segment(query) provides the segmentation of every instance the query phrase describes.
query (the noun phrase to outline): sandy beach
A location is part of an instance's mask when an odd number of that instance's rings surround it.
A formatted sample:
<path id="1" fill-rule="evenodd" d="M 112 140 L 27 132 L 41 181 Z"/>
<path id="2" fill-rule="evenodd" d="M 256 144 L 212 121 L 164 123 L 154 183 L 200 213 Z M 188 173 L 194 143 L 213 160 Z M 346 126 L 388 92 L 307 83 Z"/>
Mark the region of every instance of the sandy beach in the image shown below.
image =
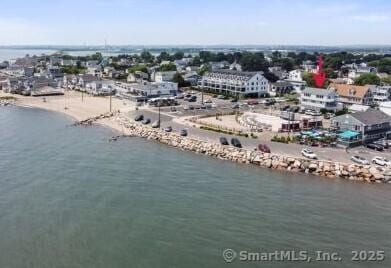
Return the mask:
<path id="1" fill-rule="evenodd" d="M 59 112 L 71 117 L 76 121 L 80 121 L 101 115 L 110 111 L 110 97 L 94 96 L 79 92 L 73 91 L 67 91 L 65 95 L 59 96 L 35 97 L 17 95 L 0 92 L 0 97 L 11 96 L 16 98 L 16 105 L 26 107 L 30 107 L 44 109 L 56 112 Z M 135 109 L 134 103 L 127 101 L 120 100 L 116 98 L 111 98 L 111 103 L 112 111 L 118 111 L 122 114 Z M 97 122 L 108 127 L 121 131 L 122 127 L 118 124 L 116 120 L 108 119 Z"/>

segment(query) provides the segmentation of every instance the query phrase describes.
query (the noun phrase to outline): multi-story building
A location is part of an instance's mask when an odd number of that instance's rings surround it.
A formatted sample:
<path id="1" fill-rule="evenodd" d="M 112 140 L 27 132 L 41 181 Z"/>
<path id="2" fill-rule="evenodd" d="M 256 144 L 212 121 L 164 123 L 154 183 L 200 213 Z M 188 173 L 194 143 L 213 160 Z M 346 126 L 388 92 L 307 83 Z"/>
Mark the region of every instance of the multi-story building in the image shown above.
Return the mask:
<path id="1" fill-rule="evenodd" d="M 334 90 L 339 96 L 339 102 L 340 102 L 346 107 L 348 107 L 354 104 L 365 105 L 369 106 L 373 104 L 373 95 L 372 91 L 376 87 L 371 85 L 361 86 L 342 84 L 337 84 L 333 83 L 329 85 L 329 89 Z"/>
<path id="2" fill-rule="evenodd" d="M 270 84 L 269 94 L 270 92 L 270 94 L 275 96 L 278 95 L 289 93 L 295 90 L 294 89 L 293 85 L 290 82 L 282 80 L 279 80 L 275 82 Z"/>
<path id="3" fill-rule="evenodd" d="M 176 71 L 160 71 L 155 73 L 154 73 L 153 77 L 155 82 L 168 82 L 173 80 L 174 76 L 176 73 Z"/>
<path id="4" fill-rule="evenodd" d="M 302 78 L 302 71 L 298 69 L 294 70 L 293 70 L 288 73 L 288 80 L 297 81 L 303 81 Z"/>
<path id="5" fill-rule="evenodd" d="M 339 109 L 338 102 L 338 95 L 332 90 L 317 88 L 306 87 L 301 93 L 300 98 L 300 104 L 302 110 L 312 110 L 319 111 L 322 109 L 324 109 L 335 112 Z"/>
<path id="6" fill-rule="evenodd" d="M 372 90 L 373 96 L 373 98 L 374 102 L 379 103 L 386 102 L 391 100 L 391 86 L 377 86 Z"/>
<path id="7" fill-rule="evenodd" d="M 251 96 L 258 97 L 267 95 L 269 84 L 268 80 L 264 77 L 262 72 L 242 72 L 230 70 L 220 70 L 218 71 L 210 72 L 203 76 L 198 83 L 199 87 L 216 93 L 230 95 L 238 97 L 241 96 Z"/>
<path id="8" fill-rule="evenodd" d="M 349 130 L 352 135 L 347 139 L 343 139 L 341 140 L 347 143 L 352 142 L 366 143 L 383 138 L 389 138 L 391 135 L 391 117 L 383 112 L 378 110 L 371 109 L 361 112 L 352 113 L 334 117 L 331 122 L 333 127 L 342 131 Z"/>

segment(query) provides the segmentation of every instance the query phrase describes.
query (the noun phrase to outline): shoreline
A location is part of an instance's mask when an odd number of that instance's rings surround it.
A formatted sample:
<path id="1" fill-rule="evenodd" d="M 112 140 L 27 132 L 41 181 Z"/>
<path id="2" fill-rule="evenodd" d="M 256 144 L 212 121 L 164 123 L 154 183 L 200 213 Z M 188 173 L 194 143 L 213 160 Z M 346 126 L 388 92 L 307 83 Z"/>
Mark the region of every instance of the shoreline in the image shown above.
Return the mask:
<path id="1" fill-rule="evenodd" d="M 330 179 L 341 178 L 346 180 L 373 183 L 391 183 L 391 171 L 384 170 L 382 171 L 374 167 L 367 167 L 355 164 L 342 163 L 325 160 L 310 160 L 305 158 L 283 155 L 266 153 L 222 145 L 188 137 L 183 137 L 176 133 L 167 133 L 160 129 L 156 129 L 134 122 L 123 114 L 127 109 L 122 105 L 120 100 L 116 99 L 115 104 L 115 112 L 109 115 L 107 111 L 102 110 L 102 104 L 106 102 L 105 98 L 97 98 L 87 97 L 86 99 L 91 98 L 88 104 L 86 103 L 81 104 L 79 100 L 69 101 L 69 108 L 64 109 L 64 98 L 50 98 L 48 102 L 43 102 L 39 100 L 42 98 L 18 96 L 16 101 L 10 104 L 21 107 L 42 109 L 48 111 L 60 113 L 72 119 L 76 124 L 83 121 L 87 121 L 87 125 L 91 125 L 96 124 L 110 129 L 115 132 L 120 136 L 135 136 L 155 141 L 183 150 L 214 157 L 220 159 L 238 163 L 249 164 L 272 169 L 303 173 L 330 178 Z M 5 94 L 0 93 L 0 96 Z"/>

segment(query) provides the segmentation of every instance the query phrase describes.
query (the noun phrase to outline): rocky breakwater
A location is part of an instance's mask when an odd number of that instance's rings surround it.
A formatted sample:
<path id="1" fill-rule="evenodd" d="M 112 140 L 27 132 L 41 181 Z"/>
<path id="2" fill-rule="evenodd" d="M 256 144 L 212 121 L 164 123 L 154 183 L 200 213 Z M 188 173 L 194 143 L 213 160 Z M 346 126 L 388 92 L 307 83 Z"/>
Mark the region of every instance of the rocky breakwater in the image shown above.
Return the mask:
<path id="1" fill-rule="evenodd" d="M 108 112 L 94 117 L 88 118 L 84 120 L 79 121 L 73 124 L 76 126 L 81 125 L 82 125 L 86 126 L 91 125 L 95 122 L 99 120 L 106 119 L 114 116 L 117 113 L 112 112 Z"/>
<path id="2" fill-rule="evenodd" d="M 124 127 L 131 136 L 135 136 L 152 140 L 184 150 L 202 154 L 225 160 L 228 160 L 239 163 L 251 164 L 274 169 L 295 172 L 301 172 L 331 178 L 340 178 L 355 181 L 374 183 L 391 183 L 391 170 L 362 166 L 354 164 L 341 163 L 319 160 L 310 160 L 298 157 L 294 157 L 265 153 L 238 148 L 231 146 L 223 146 L 219 144 L 209 143 L 204 141 L 181 136 L 175 133 L 167 133 L 160 129 L 155 129 L 138 123 L 132 122 L 125 118 L 118 117 L 116 120 Z"/>
<path id="3" fill-rule="evenodd" d="M 10 105 L 15 104 L 15 101 L 17 101 L 13 98 L 0 98 L 0 106 L 6 106 Z"/>

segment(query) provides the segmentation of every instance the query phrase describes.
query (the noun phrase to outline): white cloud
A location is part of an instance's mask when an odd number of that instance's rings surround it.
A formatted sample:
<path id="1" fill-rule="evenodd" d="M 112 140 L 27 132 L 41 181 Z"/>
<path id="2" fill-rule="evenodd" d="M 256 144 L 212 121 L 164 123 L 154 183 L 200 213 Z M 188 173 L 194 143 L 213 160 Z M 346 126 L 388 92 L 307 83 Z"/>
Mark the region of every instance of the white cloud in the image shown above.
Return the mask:
<path id="1" fill-rule="evenodd" d="M 381 22 L 385 22 L 390 20 L 390 16 L 382 14 L 367 14 L 363 15 L 357 15 L 350 17 L 354 20 L 364 22 L 376 22 L 374 23 Z"/>

